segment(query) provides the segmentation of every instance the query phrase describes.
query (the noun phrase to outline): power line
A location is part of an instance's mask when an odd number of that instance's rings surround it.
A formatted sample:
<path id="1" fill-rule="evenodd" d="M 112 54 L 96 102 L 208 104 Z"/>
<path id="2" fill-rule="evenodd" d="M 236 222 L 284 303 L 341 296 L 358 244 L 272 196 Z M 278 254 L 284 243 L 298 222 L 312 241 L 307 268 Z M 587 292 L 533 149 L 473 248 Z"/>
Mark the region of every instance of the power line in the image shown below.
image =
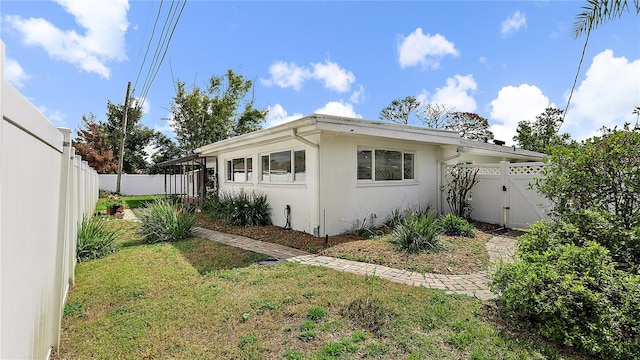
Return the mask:
<path id="1" fill-rule="evenodd" d="M 139 97 L 140 101 L 138 102 L 137 107 L 141 108 L 160 69 L 166 56 L 171 41 L 178 23 L 188 0 L 184 0 L 181 7 L 179 0 L 177 4 L 173 0 L 162 27 L 161 34 L 155 47 L 154 54 L 146 74 Z M 151 39 L 149 43 L 151 45 Z M 142 66 L 140 72 L 142 72 Z"/>
<path id="2" fill-rule="evenodd" d="M 161 0 L 160 3 L 156 17 L 154 23 L 150 38 L 149 39 L 142 63 L 140 66 L 136 80 L 134 84 L 134 89 L 136 89 L 142 70 L 144 66 L 154 37 L 157 24 L 161 13 L 163 2 L 163 0 Z M 145 37 L 146 35 L 146 29 L 145 31 Z M 141 46 L 142 48 L 142 43 Z"/>

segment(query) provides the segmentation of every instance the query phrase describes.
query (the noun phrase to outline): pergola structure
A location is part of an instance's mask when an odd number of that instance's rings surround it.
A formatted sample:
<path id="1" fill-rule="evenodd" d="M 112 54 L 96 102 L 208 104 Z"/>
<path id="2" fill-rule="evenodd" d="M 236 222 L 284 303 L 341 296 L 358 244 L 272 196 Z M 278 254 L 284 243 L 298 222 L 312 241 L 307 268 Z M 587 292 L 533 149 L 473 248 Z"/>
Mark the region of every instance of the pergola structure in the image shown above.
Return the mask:
<path id="1" fill-rule="evenodd" d="M 158 163 L 164 175 L 164 189 L 166 197 L 175 196 L 179 197 L 181 202 L 185 206 L 202 206 L 207 198 L 216 193 L 218 188 L 218 181 L 215 166 L 215 157 L 202 157 L 197 154 L 191 155 Z M 208 161 L 210 166 L 206 166 Z"/>

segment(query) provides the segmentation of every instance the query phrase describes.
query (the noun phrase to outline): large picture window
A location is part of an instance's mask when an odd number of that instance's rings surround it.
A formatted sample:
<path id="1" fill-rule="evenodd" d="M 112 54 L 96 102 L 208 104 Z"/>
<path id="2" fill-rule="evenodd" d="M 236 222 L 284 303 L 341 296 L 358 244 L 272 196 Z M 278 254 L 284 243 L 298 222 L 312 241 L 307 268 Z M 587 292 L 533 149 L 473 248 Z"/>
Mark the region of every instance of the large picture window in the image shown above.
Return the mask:
<path id="1" fill-rule="evenodd" d="M 261 155 L 261 170 L 261 181 L 264 182 L 280 183 L 303 182 L 306 180 L 306 159 L 305 150 L 294 151 L 288 150 L 286 151 L 274 152 L 269 154 Z"/>
<path id="2" fill-rule="evenodd" d="M 359 149 L 357 153 L 357 180 L 387 181 L 397 181 L 414 179 L 414 154 L 394 150 L 372 149 Z"/>

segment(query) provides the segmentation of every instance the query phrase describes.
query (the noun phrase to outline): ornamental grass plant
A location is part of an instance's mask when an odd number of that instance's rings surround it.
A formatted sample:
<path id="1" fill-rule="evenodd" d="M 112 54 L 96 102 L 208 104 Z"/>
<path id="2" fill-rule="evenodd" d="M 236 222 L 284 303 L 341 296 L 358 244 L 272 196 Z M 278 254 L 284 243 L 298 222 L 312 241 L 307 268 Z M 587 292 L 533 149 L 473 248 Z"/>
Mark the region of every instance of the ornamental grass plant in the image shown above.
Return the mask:
<path id="1" fill-rule="evenodd" d="M 196 214 L 188 212 L 181 208 L 177 208 L 169 202 L 161 199 L 156 199 L 148 204 L 145 211 L 140 213 L 139 219 L 140 221 L 139 231 L 146 243 L 173 242 L 183 240 L 191 237 L 193 226 L 196 220 Z"/>

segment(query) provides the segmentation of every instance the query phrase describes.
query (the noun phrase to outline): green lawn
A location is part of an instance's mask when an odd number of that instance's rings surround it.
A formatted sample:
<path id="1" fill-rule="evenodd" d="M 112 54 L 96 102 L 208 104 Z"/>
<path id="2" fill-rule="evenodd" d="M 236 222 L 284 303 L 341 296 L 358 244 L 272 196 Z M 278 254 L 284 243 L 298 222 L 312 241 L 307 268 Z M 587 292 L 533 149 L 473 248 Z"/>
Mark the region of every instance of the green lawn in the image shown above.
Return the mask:
<path id="1" fill-rule="evenodd" d="M 102 259 L 79 263 L 76 269 L 76 284 L 70 293 L 63 320 L 61 351 L 56 359 L 140 359 L 144 358 L 201 359 L 351 359 L 368 358 L 391 359 L 565 359 L 570 358 L 539 338 L 520 332 L 509 331 L 496 320 L 479 300 L 464 296 L 447 295 L 443 292 L 393 283 L 372 276 L 366 277 L 288 262 L 264 266 L 255 264 L 265 256 L 199 239 L 192 239 L 172 244 L 143 245 L 134 235 L 135 223 L 118 221 L 113 224 L 126 230 L 118 252 Z"/>
<path id="2" fill-rule="evenodd" d="M 152 195 L 130 196 L 124 196 L 120 197 L 125 203 L 125 207 L 128 209 L 133 209 L 145 207 L 145 203 L 152 201 L 157 198 L 162 198 L 165 196 L 161 194 L 159 195 Z M 105 204 L 107 199 L 101 197 L 96 204 L 96 212 L 103 211 L 107 210 Z"/>

